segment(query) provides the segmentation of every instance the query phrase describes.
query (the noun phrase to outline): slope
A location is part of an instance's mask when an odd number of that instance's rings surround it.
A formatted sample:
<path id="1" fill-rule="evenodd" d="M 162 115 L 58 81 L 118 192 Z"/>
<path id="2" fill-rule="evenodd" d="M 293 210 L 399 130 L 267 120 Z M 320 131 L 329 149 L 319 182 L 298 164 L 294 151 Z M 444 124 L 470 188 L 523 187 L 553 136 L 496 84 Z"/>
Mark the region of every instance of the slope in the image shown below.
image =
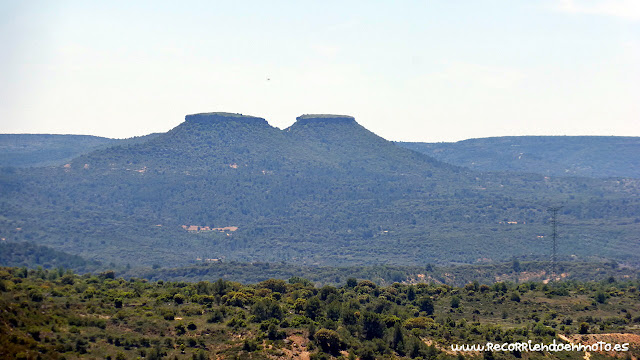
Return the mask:
<path id="1" fill-rule="evenodd" d="M 335 265 L 382 263 L 394 264 L 465 263 L 502 260 L 517 256 L 548 256 L 546 209 L 550 204 L 565 204 L 561 216 L 563 236 L 562 256 L 602 256 L 637 262 L 640 227 L 639 183 L 630 180 L 564 179 L 546 178 L 540 175 L 484 174 L 449 165 L 398 146 L 371 133 L 349 117 L 320 115 L 301 116 L 288 130 L 273 129 L 264 119 L 227 113 L 208 113 L 187 116 L 182 124 L 147 141 L 105 148 L 79 157 L 66 166 L 51 168 L 17 169 L 0 173 L 0 235 L 10 241 L 32 241 L 91 259 L 122 264 L 175 266 L 213 259 Z"/>
<path id="2" fill-rule="evenodd" d="M 61 164 L 79 155 L 89 152 L 98 148 L 110 145 L 119 141 L 117 140 L 94 136 L 78 135 L 22 134 L 0 134 L 0 166 L 7 166 L 22 167 L 56 165 Z"/>
<path id="3" fill-rule="evenodd" d="M 640 137 L 590 136 L 520 136 L 518 137 L 497 137 L 465 140 L 453 143 L 409 143 L 397 142 L 400 146 L 423 153 L 445 162 L 482 171 L 503 171 L 535 173 L 554 176 L 581 176 L 605 178 L 610 177 L 625 177 L 640 178 Z"/>

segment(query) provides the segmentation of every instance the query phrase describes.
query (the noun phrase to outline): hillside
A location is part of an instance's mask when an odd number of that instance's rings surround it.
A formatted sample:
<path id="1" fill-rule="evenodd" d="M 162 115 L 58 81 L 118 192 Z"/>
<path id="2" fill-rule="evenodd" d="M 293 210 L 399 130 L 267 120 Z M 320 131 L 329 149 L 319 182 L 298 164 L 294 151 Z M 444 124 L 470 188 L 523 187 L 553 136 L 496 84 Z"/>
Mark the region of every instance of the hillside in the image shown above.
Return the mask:
<path id="1" fill-rule="evenodd" d="M 602 178 L 613 177 L 621 177 L 640 178 L 640 137 L 584 136 L 517 136 L 515 137 L 496 137 L 466 140 L 452 143 L 397 142 L 400 146 L 426 154 L 444 162 L 481 171 L 502 171 L 534 173 L 552 176 L 577 176 Z"/>
<path id="2" fill-rule="evenodd" d="M 640 160 L 637 155 L 640 151 L 640 139 L 632 137 L 560 136 L 515 136 L 472 139 L 450 143 L 395 142 L 399 146 L 425 154 L 446 163 L 481 171 L 503 171 L 533 173 L 555 176 L 612 177 L 640 178 Z M 93 136 L 75 135 L 13 134 L 0 134 L 0 166 L 26 167 L 60 165 L 76 157 L 104 147 L 128 144 L 148 140 L 160 134 L 156 134 L 129 139 L 112 139 Z M 284 131 L 296 134 L 310 132 L 305 138 L 315 140 L 312 129 L 340 125 L 339 119 L 347 120 L 342 125 L 347 125 L 350 121 L 359 126 L 352 117 L 332 118 L 320 121 L 312 115 L 299 117 L 301 121 Z M 327 144 L 332 136 L 335 143 L 354 143 L 354 139 L 340 139 L 340 132 L 333 132 L 330 136 L 318 140 L 328 150 Z M 321 156 L 316 156 L 314 160 L 322 160 Z M 315 149 L 322 151 L 322 147 Z"/>
<path id="3" fill-rule="evenodd" d="M 40 267 L 46 269 L 64 268 L 83 273 L 95 271 L 101 268 L 100 263 L 95 261 L 88 261 L 79 256 L 70 254 L 52 249 L 48 247 L 28 242 L 10 242 L 2 241 L 0 244 L 0 262 L 3 266 L 35 268 Z"/>
<path id="4" fill-rule="evenodd" d="M 311 282 L 298 276 L 287 281 L 271 279 L 253 285 L 227 281 L 188 283 L 115 278 L 113 271 L 96 275 L 78 276 L 70 272 L 0 268 L 0 356 L 4 359 L 58 358 L 157 359 L 336 359 L 459 359 L 464 358 L 535 359 L 632 358 L 640 355 L 638 281 L 569 282 L 544 284 L 535 282 L 483 284 L 477 282 L 458 287 L 435 284 L 394 284 L 383 288 L 370 281 L 351 278 L 338 286 L 315 287 Z M 619 345 L 618 351 L 536 351 L 530 348 L 509 351 L 465 352 L 452 350 L 451 345 L 478 345 L 512 343 L 552 344 L 554 340 L 562 344 L 574 342 L 590 345 L 600 341 Z"/>
<path id="5" fill-rule="evenodd" d="M 118 144 L 128 144 L 142 142 L 154 137 L 156 133 L 144 136 L 125 139 L 112 139 L 102 137 L 83 135 L 25 134 L 0 134 L 0 167 L 33 167 L 62 165 L 76 157 L 98 149 Z"/>
<path id="6" fill-rule="evenodd" d="M 255 262 L 251 263 L 229 262 L 204 262 L 186 267 L 172 268 L 133 268 L 115 272 L 126 278 L 141 278 L 153 281 L 185 281 L 189 282 L 212 281 L 221 278 L 225 280 L 246 283 L 257 283 L 271 278 L 286 280 L 295 276 L 303 277 L 319 285 L 337 285 L 345 283 L 348 278 L 355 277 L 359 279 L 369 280 L 381 285 L 391 285 L 395 283 L 420 283 L 424 282 L 460 286 L 476 281 L 481 283 L 492 284 L 499 282 L 509 282 L 520 283 L 530 281 L 541 282 L 551 280 L 549 259 L 536 261 L 514 261 L 490 264 L 447 266 L 435 266 L 428 264 L 423 266 L 389 265 L 357 265 L 341 267 L 331 266 L 314 266 L 283 263 L 267 263 Z M 627 267 L 622 267 L 615 262 L 604 262 L 596 258 L 583 261 L 567 259 L 557 263 L 559 275 L 555 278 L 564 281 L 602 281 L 613 278 L 621 281 L 640 278 L 640 271 Z"/>
<path id="7" fill-rule="evenodd" d="M 0 134 L 0 166 L 28 167 L 35 166 L 45 166 L 62 164 L 67 161 L 84 153 L 87 153 L 98 148 L 114 144 L 119 140 L 93 136 L 79 135 L 59 135 L 37 134 Z"/>
<path id="8" fill-rule="evenodd" d="M 30 241 L 93 260 L 125 266 L 182 266 L 215 259 L 322 265 L 394 264 L 411 265 L 496 262 L 519 256 L 549 257 L 548 205 L 565 205 L 560 213 L 561 231 L 560 255 L 580 259 L 596 255 L 637 266 L 640 243 L 640 184 L 634 180 L 564 179 L 536 175 L 481 173 L 444 163 L 423 154 L 405 149 L 366 130 L 351 117 L 328 115 L 303 115 L 285 131 L 272 127 L 263 118 L 223 113 L 190 114 L 174 129 L 141 142 L 116 145 L 83 155 L 60 167 L 4 170 L 0 175 L 0 236 L 10 241 Z"/>

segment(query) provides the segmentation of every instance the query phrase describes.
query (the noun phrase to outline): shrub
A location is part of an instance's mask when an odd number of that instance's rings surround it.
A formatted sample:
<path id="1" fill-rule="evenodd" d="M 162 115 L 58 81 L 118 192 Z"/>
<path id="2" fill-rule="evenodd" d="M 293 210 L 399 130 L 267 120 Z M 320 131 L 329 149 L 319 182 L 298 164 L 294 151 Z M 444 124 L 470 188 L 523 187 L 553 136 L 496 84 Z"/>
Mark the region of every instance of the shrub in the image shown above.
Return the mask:
<path id="1" fill-rule="evenodd" d="M 336 331 L 328 329 L 319 329 L 315 334 L 315 339 L 317 343 L 324 352 L 335 354 L 340 350 L 341 344 L 340 336 Z"/>
<path id="2" fill-rule="evenodd" d="M 177 304 L 183 304 L 185 300 L 185 299 L 184 295 L 180 294 L 175 294 L 173 297 L 174 302 Z"/>
<path id="3" fill-rule="evenodd" d="M 186 330 L 184 325 L 183 324 L 179 324 L 175 326 L 175 328 L 177 335 L 182 335 L 186 333 Z"/>
<path id="4" fill-rule="evenodd" d="M 579 333 L 582 334 L 588 334 L 589 330 L 589 326 L 586 322 L 582 322 L 579 327 Z"/>
<path id="5" fill-rule="evenodd" d="M 252 352 L 257 350 L 258 348 L 258 344 L 256 340 L 254 339 L 246 339 L 243 344 L 243 350 L 248 352 Z"/>
<path id="6" fill-rule="evenodd" d="M 450 306 L 451 304 L 451 308 L 458 308 L 460 305 L 460 298 L 457 296 L 453 296 L 451 299 Z"/>
<path id="7" fill-rule="evenodd" d="M 433 327 L 435 324 L 434 320 L 430 318 L 424 317 L 417 317 L 415 318 L 407 319 L 403 324 L 406 329 L 410 330 L 415 328 L 420 329 L 425 329 Z"/>
<path id="8" fill-rule="evenodd" d="M 284 280 L 278 279 L 268 279 L 258 284 L 257 286 L 260 287 L 269 289 L 274 292 L 285 293 L 286 291 L 286 283 Z"/>
<path id="9" fill-rule="evenodd" d="M 224 320 L 224 315 L 222 311 L 218 309 L 215 309 L 209 316 L 207 319 L 207 322 L 210 323 L 218 323 Z"/>
<path id="10" fill-rule="evenodd" d="M 163 318 L 166 320 L 174 320 L 175 318 L 175 312 L 174 314 L 173 310 L 167 309 L 163 309 L 162 314 Z"/>

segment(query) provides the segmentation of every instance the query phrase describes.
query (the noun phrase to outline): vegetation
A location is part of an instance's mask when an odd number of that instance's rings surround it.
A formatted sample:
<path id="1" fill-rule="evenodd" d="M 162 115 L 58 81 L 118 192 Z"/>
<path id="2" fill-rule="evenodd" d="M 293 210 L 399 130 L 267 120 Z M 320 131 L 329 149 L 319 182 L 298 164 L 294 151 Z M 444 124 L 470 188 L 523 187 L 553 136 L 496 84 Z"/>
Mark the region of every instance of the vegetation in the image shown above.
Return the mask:
<path id="1" fill-rule="evenodd" d="M 27 167 L 60 166 L 65 164 L 77 157 L 95 150 L 117 145 L 132 144 L 146 141 L 158 135 L 153 134 L 125 139 L 114 139 L 95 136 L 83 135 L 26 134 L 0 134 L 0 167 Z"/>
<path id="2" fill-rule="evenodd" d="M 97 272 L 113 269 L 120 276 L 127 278 L 142 278 L 153 281 L 195 281 L 221 279 L 246 283 L 257 283 L 271 278 L 284 279 L 295 277 L 301 277 L 321 285 L 339 285 L 354 277 L 373 281 L 378 284 L 389 285 L 398 282 L 418 283 L 423 281 L 459 286 L 475 281 L 489 284 L 502 281 L 510 281 L 518 283 L 529 281 L 544 281 L 550 279 L 549 270 L 551 265 L 548 259 L 534 260 L 525 258 L 515 259 L 509 262 L 474 265 L 440 266 L 429 264 L 422 266 L 378 265 L 355 265 L 338 267 L 328 266 L 298 265 L 279 263 L 220 261 L 213 262 L 201 261 L 197 264 L 183 267 L 168 267 L 157 264 L 147 267 L 117 266 L 113 263 L 105 264 L 94 261 L 88 261 L 79 256 L 57 251 L 51 248 L 28 242 L 14 243 L 0 242 L 0 266 L 25 267 L 35 269 L 39 267 L 49 270 L 64 268 L 80 273 Z M 556 266 L 562 280 L 592 281 L 599 281 L 611 278 L 622 280 L 639 278 L 640 272 L 632 268 L 621 266 L 616 261 L 603 261 L 598 258 L 592 258 L 582 262 L 562 260 Z"/>
<path id="3" fill-rule="evenodd" d="M 0 166 L 25 167 L 59 165 L 80 155 L 102 147 L 102 148 L 119 142 L 119 140 L 93 136 L 81 135 L 61 135 L 39 134 L 0 134 Z"/>
<path id="4" fill-rule="evenodd" d="M 453 143 L 423 143 L 397 142 L 400 146 L 420 152 L 451 164 L 481 171 L 501 171 L 534 173 L 553 176 L 580 176 L 604 178 L 615 177 L 640 178 L 640 157 L 640 137 L 588 136 L 515 136 L 513 137 L 496 137 L 466 140 Z"/>
<path id="5" fill-rule="evenodd" d="M 528 341 L 550 343 L 560 335 L 571 337 L 583 334 L 596 340 L 599 333 L 620 333 L 637 334 L 640 322 L 639 281 L 566 282 L 545 284 L 532 282 L 484 285 L 474 282 L 459 288 L 441 284 L 394 284 L 384 287 L 367 280 L 349 279 L 344 285 L 315 287 L 308 281 L 298 277 L 288 281 L 271 279 L 251 285 L 221 280 L 213 282 L 150 282 L 146 280 L 117 278 L 112 271 L 79 276 L 68 271 L 18 268 L 0 268 L 0 358 L 102 358 L 201 359 L 218 358 L 265 359 L 299 357 L 324 358 L 398 358 L 453 359 L 475 355 L 451 352 L 449 344 L 477 344 Z M 584 354 L 576 352 L 547 353 L 486 353 L 484 357 L 581 359 Z M 632 344 L 630 355 L 639 356 L 638 342 Z M 605 294 L 606 301 L 599 302 L 599 293 Z"/>
<path id="6" fill-rule="evenodd" d="M 68 155 L 39 156 L 44 148 L 57 146 L 58 137 L 25 137 L 34 151 L 0 169 L 0 265 L 11 266 L 0 269 L 0 358 L 206 359 L 343 358 L 364 360 L 386 358 L 455 359 L 481 356 L 486 359 L 528 358 L 601 359 L 613 354 L 551 353 L 457 353 L 450 350 L 450 344 L 572 341 L 592 343 L 612 339 L 631 339 L 633 356 L 639 356 L 640 330 L 639 256 L 637 238 L 640 228 L 640 181 L 636 179 L 554 178 L 540 174 L 481 173 L 448 164 L 381 139 L 346 116 L 306 115 L 285 131 L 273 128 L 264 119 L 237 114 L 209 113 L 188 116 L 183 124 L 166 133 L 100 145 L 100 139 L 78 138 L 68 146 L 83 154 L 66 164 L 58 162 Z M 561 205 L 558 274 L 549 275 L 548 205 Z M 9 137 L 0 137 L 0 151 L 21 151 L 4 145 Z M 612 167 L 633 169 L 631 165 L 611 161 Z M 20 168 L 50 162 L 56 166 Z"/>
<path id="7" fill-rule="evenodd" d="M 0 264 L 4 266 L 35 268 L 39 266 L 45 269 L 53 269 L 61 267 L 68 268 L 80 273 L 91 272 L 101 268 L 102 264 L 96 261 L 88 261 L 78 255 L 74 255 L 63 252 L 47 247 L 28 242 L 18 242 L 14 243 L 0 242 Z"/>
<path id="8" fill-rule="evenodd" d="M 432 158 L 400 147 L 373 134 L 349 118 L 332 119 L 308 118 L 282 131 L 268 125 L 263 119 L 219 114 L 202 114 L 165 133 L 134 143 L 124 143 L 82 155 L 67 167 L 0 169 L 0 237 L 14 243 L 28 241 L 106 264 L 166 267 L 190 266 L 210 259 L 243 262 L 282 262 L 311 266 L 344 266 L 378 264 L 414 266 L 495 263 L 526 255 L 535 260 L 551 255 L 547 206 L 561 204 L 559 255 L 565 259 L 589 260 L 594 256 L 614 259 L 625 266 L 638 266 L 637 235 L 640 231 L 640 183 L 636 180 L 608 180 L 577 178 L 546 178 L 541 175 L 478 173 L 436 161 Z M 237 231 L 186 231 L 183 224 L 213 228 L 238 227 Z"/>
<path id="9" fill-rule="evenodd" d="M 389 285 L 398 282 L 416 283 L 425 281 L 456 286 L 461 286 L 474 281 L 489 284 L 504 281 L 520 283 L 530 281 L 544 281 L 550 279 L 549 271 L 550 265 L 549 261 L 520 261 L 511 262 L 485 265 L 441 266 L 393 266 L 389 265 L 334 267 L 324 266 L 306 266 L 277 263 L 251 263 L 229 262 L 203 263 L 191 266 L 176 268 L 140 268 L 122 269 L 118 273 L 125 277 L 144 278 L 153 281 L 163 280 L 180 281 L 191 281 L 212 280 L 220 278 L 246 283 L 256 283 L 270 278 L 287 279 L 297 276 L 308 279 L 314 283 L 322 285 L 337 285 L 346 283 L 348 279 L 354 277 L 373 281 L 378 284 Z M 620 267 L 617 263 L 592 260 L 587 262 L 564 261 L 558 262 L 558 270 L 562 280 L 591 281 L 600 281 L 612 278 L 621 280 L 640 278 L 640 272 L 627 267 Z M 513 269 L 514 264 L 518 264 L 518 271 Z"/>

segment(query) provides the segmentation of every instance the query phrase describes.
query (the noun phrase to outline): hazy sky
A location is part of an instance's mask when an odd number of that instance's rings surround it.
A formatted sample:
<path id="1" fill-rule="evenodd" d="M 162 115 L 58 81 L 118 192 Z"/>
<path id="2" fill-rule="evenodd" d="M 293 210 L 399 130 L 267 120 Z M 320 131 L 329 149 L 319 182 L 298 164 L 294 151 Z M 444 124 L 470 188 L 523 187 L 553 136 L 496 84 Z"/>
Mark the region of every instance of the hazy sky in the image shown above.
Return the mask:
<path id="1" fill-rule="evenodd" d="M 353 115 L 361 125 L 388 139 L 412 141 L 450 141 L 479 137 L 513 135 L 640 135 L 640 0 L 595 0 L 289 1 L 0 1 L 0 133 L 57 133 L 88 134 L 119 138 L 166 131 L 183 121 L 185 114 L 214 111 L 237 112 L 266 118 L 271 125 L 283 128 L 293 124 L 296 116 L 307 113 L 332 113 Z"/>

